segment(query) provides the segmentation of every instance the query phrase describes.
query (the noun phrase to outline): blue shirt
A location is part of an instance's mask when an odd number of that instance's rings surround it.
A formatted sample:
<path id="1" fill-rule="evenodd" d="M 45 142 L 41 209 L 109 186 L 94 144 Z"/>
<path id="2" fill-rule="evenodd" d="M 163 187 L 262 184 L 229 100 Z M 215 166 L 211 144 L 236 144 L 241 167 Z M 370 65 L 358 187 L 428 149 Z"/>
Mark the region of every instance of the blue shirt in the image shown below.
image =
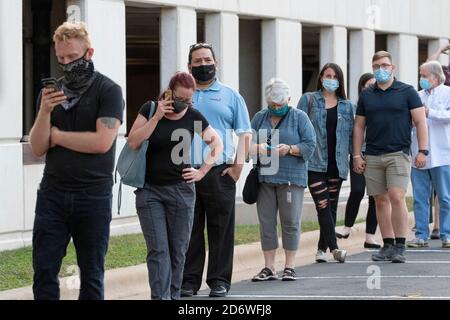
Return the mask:
<path id="1" fill-rule="evenodd" d="M 391 86 L 385 90 L 380 89 L 376 84 L 369 87 L 362 91 L 358 101 L 357 115 L 365 117 L 366 129 L 366 149 L 365 154 L 372 155 L 378 155 L 402 151 L 409 155 L 411 140 L 412 120 L 410 110 L 420 107 L 423 105 L 419 96 L 416 91 L 412 86 L 396 80 L 395 79 Z"/>
<path id="2" fill-rule="evenodd" d="M 211 86 L 203 90 L 197 89 L 193 97 L 193 105 L 207 120 L 222 139 L 224 146 L 224 150 L 222 154 L 216 162 L 216 166 L 225 163 L 233 164 L 236 150 L 233 138 L 233 132 L 238 135 L 246 133 L 251 133 L 251 128 L 248 110 L 245 102 L 242 96 L 234 89 L 221 83 L 217 78 Z M 193 166 L 200 166 L 204 161 L 210 149 L 198 136 L 194 136 L 193 149 Z"/>
<path id="3" fill-rule="evenodd" d="M 320 90 L 315 92 L 302 95 L 297 107 L 308 114 L 316 133 L 316 147 L 313 155 L 308 164 L 308 170 L 316 172 L 327 172 L 328 166 L 328 153 L 327 130 L 326 122 L 327 118 L 327 113 L 325 105 L 325 100 L 322 91 Z M 335 156 L 340 178 L 346 180 L 349 168 L 349 158 L 353 126 L 354 121 L 353 106 L 349 100 L 344 100 L 338 97 L 337 110 L 338 116 L 336 132 L 336 151 Z M 308 110 L 308 97 L 313 98 L 311 108 L 311 110 Z"/>
<path id="4" fill-rule="evenodd" d="M 307 164 L 314 151 L 316 143 L 316 138 L 313 126 L 305 113 L 297 109 L 290 107 L 290 110 L 286 117 L 280 125 L 278 129 L 278 140 L 277 142 L 275 132 L 271 137 L 272 146 L 279 144 L 296 145 L 299 149 L 302 156 L 287 155 L 283 157 L 277 157 L 278 163 L 274 163 L 272 157 L 267 157 L 267 164 L 261 163 L 262 168 L 259 171 L 259 181 L 268 183 L 285 184 L 289 183 L 304 187 L 307 187 Z M 267 136 L 272 128 L 270 112 L 267 108 L 256 113 L 252 120 L 253 138 L 253 143 L 265 143 Z M 270 165 L 274 166 L 273 170 L 263 170 Z M 257 140 L 257 134 L 263 139 Z M 263 162 L 263 156 L 260 161 Z M 265 131 L 263 135 L 261 131 Z"/>

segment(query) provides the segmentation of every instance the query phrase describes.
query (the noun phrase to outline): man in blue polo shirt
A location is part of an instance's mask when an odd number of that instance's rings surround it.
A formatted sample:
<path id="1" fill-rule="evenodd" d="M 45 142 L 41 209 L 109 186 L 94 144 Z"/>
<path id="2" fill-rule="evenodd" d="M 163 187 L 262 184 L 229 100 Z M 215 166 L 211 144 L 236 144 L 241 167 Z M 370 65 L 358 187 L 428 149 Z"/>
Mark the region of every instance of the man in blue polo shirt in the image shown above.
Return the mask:
<path id="1" fill-rule="evenodd" d="M 221 137 L 224 144 L 224 151 L 214 167 L 208 172 L 202 180 L 196 183 L 196 203 L 190 243 L 186 256 L 181 294 L 186 297 L 194 294 L 200 289 L 205 259 L 205 241 L 204 237 L 205 219 L 207 224 L 208 242 L 209 250 L 207 276 L 206 281 L 211 290 L 210 297 L 225 297 L 230 288 L 232 272 L 234 247 L 235 204 L 236 182 L 239 178 L 246 158 L 251 137 L 251 126 L 248 111 L 244 100 L 238 92 L 230 87 L 223 84 L 216 78 L 216 61 L 214 52 L 210 44 L 198 43 L 190 47 L 188 62 L 188 66 L 197 83 L 197 89 L 193 98 L 193 106 L 199 110 Z M 194 167 L 202 165 L 202 157 L 208 147 L 204 144 L 199 149 L 200 142 L 194 139 L 194 153 L 192 161 Z M 238 137 L 237 151 L 233 140 L 233 131 Z"/>
<path id="2" fill-rule="evenodd" d="M 372 256 L 373 261 L 391 261 L 395 263 L 405 263 L 404 251 L 408 225 L 408 212 L 405 201 L 405 196 L 408 186 L 411 168 L 411 160 L 410 153 L 412 121 L 417 129 L 419 150 L 414 163 L 417 168 L 425 167 L 427 152 L 427 129 L 425 109 L 415 89 L 411 86 L 396 80 L 393 75 L 394 67 L 390 53 L 384 51 L 379 51 L 373 56 L 372 63 L 376 83 L 362 92 L 359 98 L 354 127 L 353 144 L 353 150 L 354 170 L 358 173 L 364 172 L 368 194 L 375 197 L 377 216 L 384 244 L 378 253 Z M 366 145 L 365 160 L 361 153 L 361 149 L 364 138 L 364 132 L 366 128 Z"/>

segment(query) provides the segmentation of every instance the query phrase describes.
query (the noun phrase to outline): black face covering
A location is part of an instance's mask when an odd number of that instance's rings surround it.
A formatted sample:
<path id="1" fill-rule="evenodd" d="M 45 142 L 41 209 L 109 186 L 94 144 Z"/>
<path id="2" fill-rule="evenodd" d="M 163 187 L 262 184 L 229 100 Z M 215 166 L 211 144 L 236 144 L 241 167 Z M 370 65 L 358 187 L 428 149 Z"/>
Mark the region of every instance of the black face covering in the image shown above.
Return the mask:
<path id="1" fill-rule="evenodd" d="M 92 60 L 87 60 L 85 57 L 87 50 L 86 50 L 85 54 L 80 58 L 69 63 L 65 64 L 59 64 L 62 69 L 64 74 L 64 78 L 62 82 L 62 86 L 64 93 L 68 98 L 67 101 L 61 104 L 65 110 L 68 110 L 75 106 L 79 101 L 82 95 L 91 85 L 94 81 L 97 73 L 95 72 L 94 65 Z"/>
<path id="2" fill-rule="evenodd" d="M 194 78 L 199 81 L 202 82 L 206 82 L 214 78 L 216 73 L 216 68 L 215 64 L 210 64 L 212 65 L 204 65 L 193 67 L 191 67 L 191 71 Z"/>
<path id="3" fill-rule="evenodd" d="M 179 113 L 186 109 L 189 105 L 189 104 L 182 101 L 180 101 L 174 100 L 173 104 L 172 104 L 175 113 Z"/>

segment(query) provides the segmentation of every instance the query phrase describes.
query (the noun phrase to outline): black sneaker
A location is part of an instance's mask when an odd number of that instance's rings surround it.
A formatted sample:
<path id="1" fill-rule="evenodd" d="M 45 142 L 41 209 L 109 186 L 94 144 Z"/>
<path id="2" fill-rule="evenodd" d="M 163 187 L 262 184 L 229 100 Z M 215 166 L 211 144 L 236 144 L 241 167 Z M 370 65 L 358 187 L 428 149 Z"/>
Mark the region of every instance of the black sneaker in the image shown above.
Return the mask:
<path id="1" fill-rule="evenodd" d="M 296 279 L 296 274 L 294 269 L 290 268 L 285 268 L 283 272 L 282 279 L 282 281 L 295 281 Z"/>
<path id="2" fill-rule="evenodd" d="M 226 297 L 228 292 L 228 290 L 225 286 L 221 285 L 217 285 L 212 288 L 210 292 L 209 297 Z"/>
<path id="3" fill-rule="evenodd" d="M 393 255 L 392 256 L 392 260 L 391 258 L 392 263 L 405 263 L 406 261 L 406 259 L 404 255 L 405 251 L 405 245 L 403 244 L 396 244 L 394 248 L 395 250 Z"/>
<path id="4" fill-rule="evenodd" d="M 270 268 L 265 267 L 256 275 L 252 278 L 252 280 L 253 282 L 260 281 L 275 280 L 279 278 L 278 277 Z"/>
<path id="5" fill-rule="evenodd" d="M 386 243 L 379 251 L 378 253 L 372 255 L 372 260 L 375 261 L 391 261 L 392 259 L 392 257 L 395 252 L 395 247 L 391 244 Z"/>
<path id="6" fill-rule="evenodd" d="M 192 297 L 193 295 L 197 295 L 197 292 L 192 289 L 186 288 L 181 288 L 180 292 L 180 296 L 183 297 Z"/>
<path id="7" fill-rule="evenodd" d="M 439 240 L 440 238 L 440 233 L 439 229 L 433 229 L 431 234 L 430 237 L 431 240 Z"/>

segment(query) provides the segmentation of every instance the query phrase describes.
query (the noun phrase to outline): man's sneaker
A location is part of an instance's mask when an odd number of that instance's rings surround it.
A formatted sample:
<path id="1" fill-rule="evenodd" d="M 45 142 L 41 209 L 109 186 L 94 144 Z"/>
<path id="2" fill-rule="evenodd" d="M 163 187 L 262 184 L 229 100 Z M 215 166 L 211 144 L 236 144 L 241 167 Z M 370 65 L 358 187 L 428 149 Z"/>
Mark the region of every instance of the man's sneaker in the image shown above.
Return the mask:
<path id="1" fill-rule="evenodd" d="M 442 242 L 442 248 L 450 248 L 450 241 L 448 239 L 444 239 Z"/>
<path id="2" fill-rule="evenodd" d="M 440 233 L 439 229 L 435 228 L 436 229 L 433 229 L 430 235 L 430 239 L 433 240 L 439 240 L 440 238 Z"/>
<path id="3" fill-rule="evenodd" d="M 346 250 L 337 249 L 332 252 L 333 256 L 334 259 L 340 263 L 344 263 L 347 254 Z"/>
<path id="4" fill-rule="evenodd" d="M 225 286 L 221 285 L 215 285 L 211 290 L 209 294 L 209 297 L 226 297 L 228 292 L 228 290 Z"/>
<path id="5" fill-rule="evenodd" d="M 197 295 L 197 292 L 192 289 L 185 288 L 181 288 L 180 292 L 180 296 L 183 297 L 192 297 L 193 295 Z"/>
<path id="6" fill-rule="evenodd" d="M 418 248 L 427 247 L 429 246 L 428 241 L 418 238 L 416 238 L 407 242 L 407 247 L 414 248 Z"/>
<path id="7" fill-rule="evenodd" d="M 392 256 L 392 260 L 391 258 L 392 263 L 405 263 L 406 261 L 406 259 L 404 255 L 406 249 L 404 244 L 396 244 L 394 248 L 395 248 L 394 253 Z"/>
<path id="8" fill-rule="evenodd" d="M 278 277 L 270 268 L 265 267 L 256 275 L 252 278 L 252 280 L 253 282 L 260 281 L 275 280 L 279 278 Z"/>
<path id="9" fill-rule="evenodd" d="M 379 251 L 378 253 L 372 255 L 372 260 L 375 261 L 391 261 L 393 255 L 395 250 L 394 246 L 391 244 L 386 243 Z"/>
<path id="10" fill-rule="evenodd" d="M 318 250 L 316 254 L 315 259 L 317 263 L 323 263 L 327 262 L 327 257 L 325 252 L 321 250 Z"/>
<path id="11" fill-rule="evenodd" d="M 283 272 L 282 279 L 282 281 L 295 281 L 296 279 L 296 274 L 294 270 L 295 269 L 289 268 L 285 268 Z"/>

